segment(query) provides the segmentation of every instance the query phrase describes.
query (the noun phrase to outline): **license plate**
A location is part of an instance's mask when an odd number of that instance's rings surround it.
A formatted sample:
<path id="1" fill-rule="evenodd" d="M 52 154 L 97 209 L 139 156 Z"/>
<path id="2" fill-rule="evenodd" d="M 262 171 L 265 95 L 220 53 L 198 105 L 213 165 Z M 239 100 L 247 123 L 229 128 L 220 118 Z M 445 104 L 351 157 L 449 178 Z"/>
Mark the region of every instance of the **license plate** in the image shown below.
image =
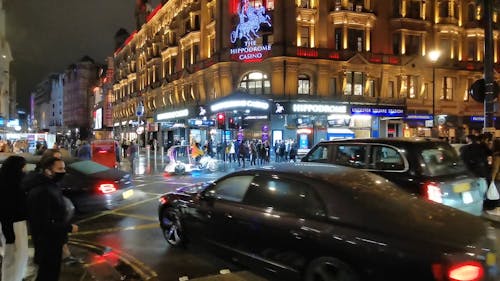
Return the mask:
<path id="1" fill-rule="evenodd" d="M 486 261 L 488 266 L 492 266 L 496 265 L 496 254 L 492 253 L 488 253 L 487 256 Z"/>
<path id="2" fill-rule="evenodd" d="M 473 200 L 472 193 L 468 191 L 462 193 L 462 199 L 464 204 L 469 204 L 473 202 Z"/>
<path id="3" fill-rule="evenodd" d="M 128 190 L 124 192 L 123 193 L 122 195 L 124 199 L 131 198 L 129 197 L 133 196 L 134 192 L 134 190 Z"/>
<path id="4" fill-rule="evenodd" d="M 467 191 L 469 191 L 471 188 L 471 186 L 469 182 L 465 182 L 467 183 L 462 183 L 453 185 L 453 191 L 456 193 L 461 193 Z"/>

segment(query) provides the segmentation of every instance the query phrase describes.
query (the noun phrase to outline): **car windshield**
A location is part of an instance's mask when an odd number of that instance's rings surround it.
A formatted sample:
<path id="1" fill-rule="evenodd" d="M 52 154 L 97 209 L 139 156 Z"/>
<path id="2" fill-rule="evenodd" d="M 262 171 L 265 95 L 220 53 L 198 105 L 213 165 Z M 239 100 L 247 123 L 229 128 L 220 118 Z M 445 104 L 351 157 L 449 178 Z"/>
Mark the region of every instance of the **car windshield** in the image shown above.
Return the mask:
<path id="1" fill-rule="evenodd" d="M 109 170 L 109 168 L 105 166 L 89 160 L 84 160 L 86 161 L 79 161 L 71 164 L 68 166 L 77 171 L 88 175 Z"/>
<path id="2" fill-rule="evenodd" d="M 463 173 L 466 172 L 466 169 L 458 155 L 454 149 L 448 145 L 442 144 L 437 144 L 432 147 L 421 149 L 420 155 L 423 161 L 423 174 L 427 176 L 441 176 L 451 174 Z"/>

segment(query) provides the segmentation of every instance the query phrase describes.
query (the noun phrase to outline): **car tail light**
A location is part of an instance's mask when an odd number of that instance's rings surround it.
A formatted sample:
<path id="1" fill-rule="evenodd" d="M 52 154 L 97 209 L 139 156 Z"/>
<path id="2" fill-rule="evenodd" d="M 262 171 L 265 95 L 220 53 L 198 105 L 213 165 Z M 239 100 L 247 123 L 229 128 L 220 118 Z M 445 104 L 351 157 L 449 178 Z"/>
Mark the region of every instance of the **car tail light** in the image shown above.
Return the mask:
<path id="1" fill-rule="evenodd" d="M 432 269 L 435 279 L 439 281 L 479 281 L 483 280 L 484 274 L 484 269 L 481 263 L 473 261 L 469 261 L 453 265 L 444 270 L 442 265 L 438 264 L 433 264 Z"/>
<path id="2" fill-rule="evenodd" d="M 434 182 L 428 182 L 423 185 L 423 193 L 424 197 L 431 201 L 433 201 L 439 203 L 443 203 L 442 194 L 441 188 L 440 188 L 439 184 L 438 184 Z"/>
<path id="3" fill-rule="evenodd" d="M 99 183 L 98 190 L 103 194 L 107 194 L 115 192 L 117 189 L 115 184 L 113 183 L 101 183 L 100 185 Z"/>
<path id="4" fill-rule="evenodd" d="M 164 197 L 160 197 L 159 200 L 160 204 L 164 205 L 165 204 L 166 204 L 168 200 Z"/>

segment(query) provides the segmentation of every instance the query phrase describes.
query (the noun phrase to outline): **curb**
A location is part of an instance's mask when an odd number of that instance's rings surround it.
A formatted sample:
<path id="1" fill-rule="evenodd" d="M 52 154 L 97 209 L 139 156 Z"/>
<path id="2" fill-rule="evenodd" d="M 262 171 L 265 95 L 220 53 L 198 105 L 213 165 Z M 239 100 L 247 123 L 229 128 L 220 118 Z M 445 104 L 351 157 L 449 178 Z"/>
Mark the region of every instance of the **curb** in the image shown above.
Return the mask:
<path id="1" fill-rule="evenodd" d="M 114 252 L 120 261 L 129 267 L 133 272 L 139 276 L 141 281 L 159 281 L 158 276 L 156 272 L 140 261 L 130 255 L 115 249 L 83 240 L 70 238 L 68 243 L 73 246 L 83 248 L 102 256 L 107 253 Z"/>

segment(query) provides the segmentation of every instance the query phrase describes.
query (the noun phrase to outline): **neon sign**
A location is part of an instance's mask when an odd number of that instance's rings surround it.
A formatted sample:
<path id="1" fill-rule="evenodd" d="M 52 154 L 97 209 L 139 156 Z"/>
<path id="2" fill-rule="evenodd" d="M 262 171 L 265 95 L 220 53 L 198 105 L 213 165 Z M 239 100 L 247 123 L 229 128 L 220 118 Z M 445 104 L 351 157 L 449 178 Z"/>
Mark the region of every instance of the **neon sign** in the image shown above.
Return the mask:
<path id="1" fill-rule="evenodd" d="M 238 107 L 249 107 L 264 110 L 268 110 L 269 106 L 270 105 L 266 102 L 253 100 L 236 100 L 232 101 L 227 101 L 221 102 L 211 105 L 210 109 L 211 109 L 212 112 L 218 112 L 226 109 L 230 109 Z"/>
<path id="2" fill-rule="evenodd" d="M 238 19 L 239 17 L 238 23 L 232 31 L 231 30 L 230 39 L 231 43 L 236 45 L 239 40 L 241 42 L 238 47 L 230 49 L 231 58 L 238 61 L 253 62 L 257 62 L 262 61 L 266 54 L 271 51 L 271 44 L 258 44 L 256 39 L 260 37 L 259 32 L 262 25 L 269 27 L 272 27 L 270 16 L 266 14 L 266 7 L 264 6 L 255 7 L 247 0 L 240 0 L 237 11 Z M 245 46 L 240 46 L 242 42 Z"/>
<path id="3" fill-rule="evenodd" d="M 310 113 L 346 113 L 347 111 L 347 106 L 343 105 L 334 105 L 314 104 L 293 104 L 292 109 L 293 107 L 293 112 Z"/>

